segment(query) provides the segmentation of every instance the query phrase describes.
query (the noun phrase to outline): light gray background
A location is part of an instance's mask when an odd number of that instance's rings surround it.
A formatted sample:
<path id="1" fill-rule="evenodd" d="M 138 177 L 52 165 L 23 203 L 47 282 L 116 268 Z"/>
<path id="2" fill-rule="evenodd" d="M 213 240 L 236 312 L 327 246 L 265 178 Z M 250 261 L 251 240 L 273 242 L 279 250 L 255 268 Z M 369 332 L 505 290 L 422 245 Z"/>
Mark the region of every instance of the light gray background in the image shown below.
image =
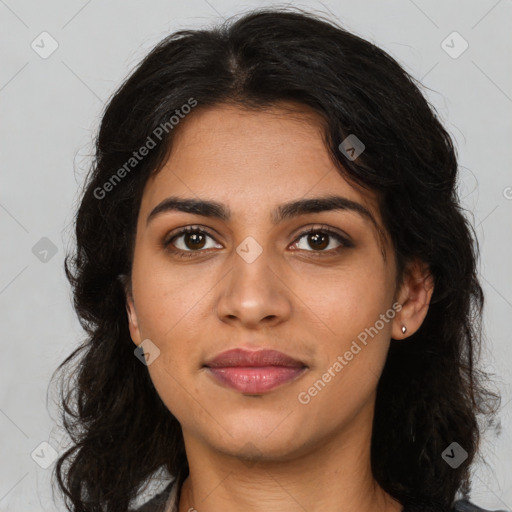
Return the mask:
<path id="1" fill-rule="evenodd" d="M 71 305 L 71 294 L 63 272 L 63 258 L 71 236 L 71 225 L 79 192 L 93 149 L 91 142 L 105 102 L 129 72 L 156 42 L 175 29 L 212 24 L 233 14 L 272 3 L 220 0 L 162 1 L 107 0 L 71 1 L 0 0 L 0 42 L 2 49 L 0 72 L 0 163 L 1 169 L 0 212 L 1 235 L 0 298 L 2 353 L 0 361 L 0 511 L 64 511 L 62 504 L 53 502 L 50 479 L 54 464 L 45 470 L 32 459 L 52 460 L 48 448 L 37 448 L 45 441 L 60 453 L 63 449 L 55 420 L 58 416 L 51 400 L 47 407 L 46 394 L 51 373 L 78 343 L 82 335 Z M 483 442 L 483 455 L 488 464 L 475 465 L 473 502 L 488 508 L 512 508 L 512 409 L 511 376 L 512 348 L 509 324 L 512 312 L 511 234 L 512 230 L 512 68 L 512 0 L 395 0 L 339 0 L 293 4 L 327 13 L 331 10 L 345 27 L 383 47 L 427 87 L 423 90 L 456 141 L 460 161 L 464 204 L 477 231 L 482 250 L 481 275 L 486 295 L 484 367 L 494 372 L 503 397 L 499 422 Z M 31 46 L 31 42 L 50 49 L 50 40 L 38 36 L 45 30 L 58 42 L 57 51 L 44 59 Z M 57 254 L 47 253 L 31 249 L 45 236 L 56 246 Z M 464 40 L 470 45 L 460 56 L 452 57 L 463 49 Z"/>

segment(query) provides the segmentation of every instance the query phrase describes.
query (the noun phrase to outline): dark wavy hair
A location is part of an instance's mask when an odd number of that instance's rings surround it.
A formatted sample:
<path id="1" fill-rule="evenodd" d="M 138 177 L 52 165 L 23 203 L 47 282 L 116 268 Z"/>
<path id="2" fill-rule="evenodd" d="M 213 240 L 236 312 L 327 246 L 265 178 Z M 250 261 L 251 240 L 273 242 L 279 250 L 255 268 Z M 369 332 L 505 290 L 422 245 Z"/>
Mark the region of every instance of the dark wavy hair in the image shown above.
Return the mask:
<path id="1" fill-rule="evenodd" d="M 481 349 L 481 321 L 484 298 L 477 274 L 478 244 L 473 229 L 465 217 L 457 190 L 458 164 L 453 142 L 420 90 L 420 85 L 387 53 L 322 16 L 289 7 L 256 10 L 209 29 L 176 31 L 157 44 L 113 95 L 105 108 L 95 143 L 96 155 L 85 183 L 75 221 L 76 244 L 63 265 L 74 294 L 74 307 L 87 336 L 81 345 L 58 366 L 58 372 L 74 363 L 72 373 L 64 373 L 59 397 L 63 424 L 73 443 L 57 461 L 54 472 L 69 510 L 80 512 L 125 512 L 158 470 L 182 483 L 189 472 L 180 424 L 158 396 L 146 367 L 136 358 L 128 327 L 124 276 L 130 276 L 136 222 L 144 185 L 150 176 L 159 171 L 169 156 L 175 129 L 167 129 L 159 141 L 154 132 L 192 98 L 197 102 L 196 110 L 225 103 L 260 110 L 285 102 L 320 114 L 326 148 L 342 177 L 378 194 L 380 211 L 397 258 L 398 283 L 402 280 L 408 262 L 418 259 L 428 264 L 436 285 L 428 313 L 420 329 L 406 341 L 392 340 L 384 370 L 378 383 L 370 459 L 375 479 L 385 491 L 404 504 L 433 504 L 443 511 L 451 507 L 458 492 L 467 498 L 470 488 L 469 469 L 478 449 L 483 428 L 478 415 L 494 415 L 499 395 L 483 386 L 489 377 L 475 366 Z M 113 182 L 112 177 L 152 135 L 157 143 L 123 178 Z M 454 440 L 468 453 L 466 461 L 454 470 L 443 460 L 442 453 Z M 349 134 L 356 134 L 366 147 L 355 161 L 338 147 Z"/>

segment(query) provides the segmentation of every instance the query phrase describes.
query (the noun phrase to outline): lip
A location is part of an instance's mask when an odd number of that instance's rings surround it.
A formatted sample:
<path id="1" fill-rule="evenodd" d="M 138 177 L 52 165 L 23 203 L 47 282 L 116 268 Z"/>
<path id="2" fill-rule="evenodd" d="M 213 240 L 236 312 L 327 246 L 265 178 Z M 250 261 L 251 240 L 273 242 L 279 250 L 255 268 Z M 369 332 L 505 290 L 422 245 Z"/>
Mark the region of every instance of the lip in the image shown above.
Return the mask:
<path id="1" fill-rule="evenodd" d="M 240 348 L 236 348 L 221 353 L 214 358 L 205 363 L 205 366 L 212 368 L 241 367 L 281 366 L 284 367 L 305 367 L 306 365 L 302 362 L 276 350 L 264 349 L 253 351 Z"/>
<path id="2" fill-rule="evenodd" d="M 221 353 L 204 365 L 208 371 L 219 383 L 244 393 L 259 394 L 270 391 L 284 384 L 296 379 L 307 370 L 307 366 L 302 362 L 276 350 L 265 350 L 251 351 L 243 349 L 233 349 Z"/>

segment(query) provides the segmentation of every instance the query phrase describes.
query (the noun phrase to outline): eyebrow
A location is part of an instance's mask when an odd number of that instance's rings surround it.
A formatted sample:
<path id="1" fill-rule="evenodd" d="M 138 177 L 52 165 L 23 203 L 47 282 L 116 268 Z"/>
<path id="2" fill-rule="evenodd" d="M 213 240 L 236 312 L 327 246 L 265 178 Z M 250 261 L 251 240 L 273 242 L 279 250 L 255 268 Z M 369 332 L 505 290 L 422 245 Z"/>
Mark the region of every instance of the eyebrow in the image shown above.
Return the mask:
<path id="1" fill-rule="evenodd" d="M 330 196 L 302 199 L 281 204 L 271 212 L 271 221 L 275 226 L 279 223 L 302 215 L 335 210 L 350 211 L 356 213 L 373 224 L 382 240 L 383 232 L 372 213 L 362 204 L 341 196 Z M 159 203 L 149 214 L 146 220 L 146 226 L 156 217 L 165 212 L 178 211 L 226 221 L 231 221 L 231 212 L 228 206 L 213 200 L 186 198 L 170 196 Z M 381 244 L 381 251 L 386 259 L 384 248 Z"/>

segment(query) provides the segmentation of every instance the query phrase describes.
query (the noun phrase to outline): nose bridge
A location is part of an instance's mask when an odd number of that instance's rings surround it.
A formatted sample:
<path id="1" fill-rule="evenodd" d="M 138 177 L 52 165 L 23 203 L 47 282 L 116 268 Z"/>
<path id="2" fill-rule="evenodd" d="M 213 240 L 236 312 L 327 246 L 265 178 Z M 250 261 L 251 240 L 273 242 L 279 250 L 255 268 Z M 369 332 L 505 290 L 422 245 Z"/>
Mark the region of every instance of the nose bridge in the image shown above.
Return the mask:
<path id="1" fill-rule="evenodd" d="M 281 265 L 273 257 L 272 249 L 261 244 L 252 236 L 247 236 L 236 248 L 236 254 L 233 254 L 233 265 L 219 299 L 218 308 L 218 314 L 223 319 L 236 317 L 241 322 L 249 324 L 256 324 L 264 319 L 281 319 L 289 314 L 290 308 L 289 298 L 284 285 L 278 274 Z"/>
<path id="2" fill-rule="evenodd" d="M 271 249 L 262 245 L 252 236 L 248 236 L 236 247 L 236 254 L 233 258 L 233 268 L 231 276 L 231 293 L 238 295 L 243 302 L 256 304 L 272 294 L 273 283 L 269 278 L 270 269 Z"/>

